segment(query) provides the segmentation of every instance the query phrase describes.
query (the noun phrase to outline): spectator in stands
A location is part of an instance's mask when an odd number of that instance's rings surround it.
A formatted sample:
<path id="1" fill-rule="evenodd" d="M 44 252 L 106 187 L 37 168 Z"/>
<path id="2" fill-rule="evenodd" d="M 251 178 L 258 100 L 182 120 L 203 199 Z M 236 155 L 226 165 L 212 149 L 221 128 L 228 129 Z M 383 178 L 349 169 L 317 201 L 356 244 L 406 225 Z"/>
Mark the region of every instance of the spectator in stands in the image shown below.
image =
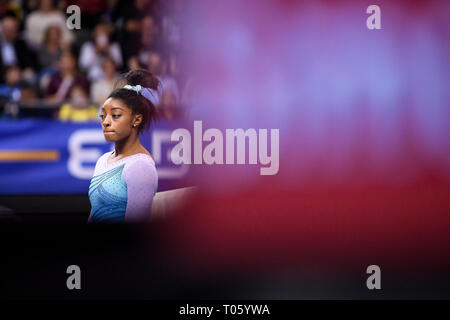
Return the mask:
<path id="1" fill-rule="evenodd" d="M 155 1 L 145 0 L 136 0 L 132 1 L 126 0 L 119 0 L 115 6 L 112 13 L 113 19 L 117 24 L 122 26 L 120 32 L 120 41 L 122 48 L 122 53 L 125 61 L 128 61 L 133 56 L 137 56 L 141 47 L 142 22 L 144 17 L 154 12 Z"/>
<path id="2" fill-rule="evenodd" d="M 24 40 L 19 37 L 18 26 L 18 22 L 16 18 L 11 16 L 7 16 L 2 20 L 0 60 L 0 82 L 4 81 L 3 75 L 4 75 L 6 67 L 16 65 L 21 69 L 25 78 L 32 79 L 36 68 L 36 62 L 34 53 L 28 46 Z"/>
<path id="3" fill-rule="evenodd" d="M 163 40 L 166 59 L 168 64 L 166 73 L 175 77 L 179 77 L 178 70 L 178 64 L 177 57 L 182 49 L 182 27 L 183 15 L 186 11 L 185 8 L 186 2 L 183 0 L 174 0 L 165 2 L 166 6 L 165 13 L 161 20 L 161 36 Z"/>
<path id="4" fill-rule="evenodd" d="M 48 68 L 52 68 L 57 69 L 57 64 L 60 58 L 62 51 L 62 33 L 60 27 L 57 25 L 49 25 L 45 31 L 45 33 L 42 47 L 38 51 L 38 55 L 39 67 L 42 69 Z"/>
<path id="5" fill-rule="evenodd" d="M 167 63 L 163 59 L 159 52 L 154 52 L 149 56 L 148 68 L 150 72 L 156 76 L 159 80 L 161 84 L 159 91 L 160 105 L 163 106 L 168 106 L 172 107 L 177 105 L 179 101 L 179 91 L 178 86 L 176 80 L 165 72 L 167 68 Z"/>
<path id="6" fill-rule="evenodd" d="M 181 35 L 182 29 L 181 24 L 183 13 L 185 12 L 184 7 L 187 4 L 182 0 L 175 0 L 167 2 L 166 15 L 161 19 L 162 29 L 162 36 L 170 51 L 177 51 L 181 43 Z"/>
<path id="7" fill-rule="evenodd" d="M 69 4 L 74 4 L 79 6 L 82 13 L 81 18 L 81 23 L 83 28 L 87 28 L 92 30 L 98 22 L 100 20 L 108 14 L 109 8 L 109 4 L 110 0 L 72 0 Z"/>
<path id="8" fill-rule="evenodd" d="M 122 67 L 122 56 L 119 44 L 115 42 L 111 43 L 110 40 L 110 36 L 113 28 L 107 23 L 100 23 L 95 28 L 93 32 L 93 41 L 89 41 L 83 44 L 80 55 L 79 63 L 82 70 L 86 72 L 90 81 L 94 81 L 103 77 L 103 67 L 102 69 L 103 61 L 106 56 L 110 56 L 118 67 Z"/>
<path id="9" fill-rule="evenodd" d="M 61 56 L 59 63 L 59 71 L 52 76 L 51 77 L 48 85 L 45 91 L 46 102 L 50 104 L 57 104 L 62 103 L 65 99 L 69 98 L 70 90 L 73 86 L 77 85 L 83 87 L 87 93 L 89 89 L 87 80 L 83 75 L 78 72 L 76 67 L 77 65 L 76 57 L 69 51 L 65 51 Z"/>
<path id="10" fill-rule="evenodd" d="M 89 104 L 88 94 L 82 86 L 76 85 L 71 88 L 69 96 L 69 101 L 61 106 L 58 117 L 61 121 L 84 122 L 98 120 L 98 106 L 92 105 Z"/>
<path id="11" fill-rule="evenodd" d="M 20 93 L 19 84 L 21 77 L 21 69 L 17 66 L 13 65 L 5 68 L 5 84 L 0 84 L 0 104 L 4 105 L 3 104 L 8 101 L 18 101 L 20 98 Z"/>
<path id="12" fill-rule="evenodd" d="M 21 81 L 19 85 L 20 89 L 20 102 L 19 100 L 20 110 L 18 116 L 21 117 L 37 117 L 52 118 L 53 110 L 45 107 L 38 99 L 37 91 L 34 85 L 28 82 Z"/>
<path id="13" fill-rule="evenodd" d="M 5 84 L 0 85 L 0 109 L 3 109 L 5 117 L 32 116 L 42 116 L 49 115 L 48 109 L 44 111 L 36 110 L 35 105 L 37 97 L 33 83 L 21 80 L 21 69 L 17 66 L 11 66 L 6 68 L 5 77 Z M 33 108 L 33 110 L 28 108 L 24 109 L 18 107 L 23 106 L 25 103 Z"/>
<path id="14" fill-rule="evenodd" d="M 99 106 L 103 104 L 109 95 L 112 91 L 115 83 L 117 79 L 116 67 L 115 60 L 108 56 L 103 60 L 103 78 L 95 81 L 91 86 L 91 99 L 93 103 Z"/>
<path id="15" fill-rule="evenodd" d="M 31 105 L 36 106 L 36 104 L 38 100 L 37 91 L 34 85 L 27 82 L 22 81 L 19 85 L 20 89 L 20 103 L 23 104 Z"/>
<path id="16" fill-rule="evenodd" d="M 140 62 L 145 65 L 147 63 L 152 52 L 159 50 L 163 47 L 161 40 L 158 26 L 155 19 L 151 16 L 148 15 L 142 19 L 141 38 L 141 43 L 139 51 L 137 55 Z"/>
<path id="17" fill-rule="evenodd" d="M 142 69 L 145 66 L 141 65 L 141 64 L 136 56 L 133 56 L 129 58 L 127 62 L 127 69 L 132 70 Z"/>
<path id="18" fill-rule="evenodd" d="M 41 0 L 40 3 L 39 9 L 29 14 L 26 19 L 25 24 L 25 31 L 27 40 L 35 46 L 37 47 L 42 46 L 46 29 L 51 25 L 55 25 L 59 26 L 62 33 L 62 44 L 64 49 L 68 49 L 74 37 L 71 31 L 67 28 L 66 23 L 67 18 L 64 13 L 54 8 L 52 0 Z"/>

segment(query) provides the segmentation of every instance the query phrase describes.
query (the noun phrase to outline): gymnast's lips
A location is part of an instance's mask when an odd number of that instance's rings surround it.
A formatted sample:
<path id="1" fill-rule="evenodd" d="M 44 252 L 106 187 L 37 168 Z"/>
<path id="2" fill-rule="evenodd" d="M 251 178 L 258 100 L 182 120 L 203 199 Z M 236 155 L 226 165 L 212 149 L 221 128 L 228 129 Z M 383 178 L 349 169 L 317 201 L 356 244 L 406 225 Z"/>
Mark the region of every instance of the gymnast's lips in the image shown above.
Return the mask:
<path id="1" fill-rule="evenodd" d="M 114 131 L 103 131 L 104 135 L 106 133 L 114 133 Z"/>

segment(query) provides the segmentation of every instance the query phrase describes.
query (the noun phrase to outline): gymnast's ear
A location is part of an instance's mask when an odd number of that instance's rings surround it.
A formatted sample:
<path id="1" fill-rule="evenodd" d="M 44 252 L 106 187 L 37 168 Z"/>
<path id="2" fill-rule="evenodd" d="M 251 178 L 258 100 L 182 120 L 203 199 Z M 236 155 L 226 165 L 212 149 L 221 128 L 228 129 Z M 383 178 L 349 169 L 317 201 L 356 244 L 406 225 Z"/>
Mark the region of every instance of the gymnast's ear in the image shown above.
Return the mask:
<path id="1" fill-rule="evenodd" d="M 137 127 L 141 124 L 143 119 L 143 115 L 141 114 L 137 114 L 134 116 L 133 123 L 132 121 L 133 126 Z"/>

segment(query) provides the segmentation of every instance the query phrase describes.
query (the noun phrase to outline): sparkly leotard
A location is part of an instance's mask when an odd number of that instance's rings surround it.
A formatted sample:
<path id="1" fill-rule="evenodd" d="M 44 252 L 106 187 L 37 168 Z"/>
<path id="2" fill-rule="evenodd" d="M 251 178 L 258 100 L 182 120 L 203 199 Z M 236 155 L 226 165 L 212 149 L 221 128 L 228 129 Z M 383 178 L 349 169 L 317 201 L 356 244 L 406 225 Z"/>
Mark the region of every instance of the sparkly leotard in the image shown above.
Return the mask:
<path id="1" fill-rule="evenodd" d="M 152 201 L 157 189 L 158 178 L 154 160 L 147 154 L 140 153 L 129 156 L 119 160 L 111 164 L 106 163 L 111 151 L 101 156 L 96 163 L 94 174 L 89 187 L 89 197 L 92 207 L 88 222 L 100 222 L 104 223 L 125 222 L 136 222 L 148 220 L 151 214 Z"/>

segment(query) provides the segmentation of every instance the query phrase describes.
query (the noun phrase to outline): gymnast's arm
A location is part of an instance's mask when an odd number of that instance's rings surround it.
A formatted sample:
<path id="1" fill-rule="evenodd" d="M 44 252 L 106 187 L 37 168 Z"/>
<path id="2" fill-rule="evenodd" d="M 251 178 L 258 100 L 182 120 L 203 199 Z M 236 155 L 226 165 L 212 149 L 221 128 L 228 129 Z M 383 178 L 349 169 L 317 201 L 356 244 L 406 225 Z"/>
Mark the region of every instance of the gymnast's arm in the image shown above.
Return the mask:
<path id="1" fill-rule="evenodd" d="M 127 206 L 125 216 L 125 222 L 139 222 L 148 221 L 151 216 L 151 210 L 153 198 L 158 179 L 156 169 L 154 164 L 151 160 L 143 159 L 139 159 L 126 165 L 123 172 L 123 177 L 127 186 Z"/>

